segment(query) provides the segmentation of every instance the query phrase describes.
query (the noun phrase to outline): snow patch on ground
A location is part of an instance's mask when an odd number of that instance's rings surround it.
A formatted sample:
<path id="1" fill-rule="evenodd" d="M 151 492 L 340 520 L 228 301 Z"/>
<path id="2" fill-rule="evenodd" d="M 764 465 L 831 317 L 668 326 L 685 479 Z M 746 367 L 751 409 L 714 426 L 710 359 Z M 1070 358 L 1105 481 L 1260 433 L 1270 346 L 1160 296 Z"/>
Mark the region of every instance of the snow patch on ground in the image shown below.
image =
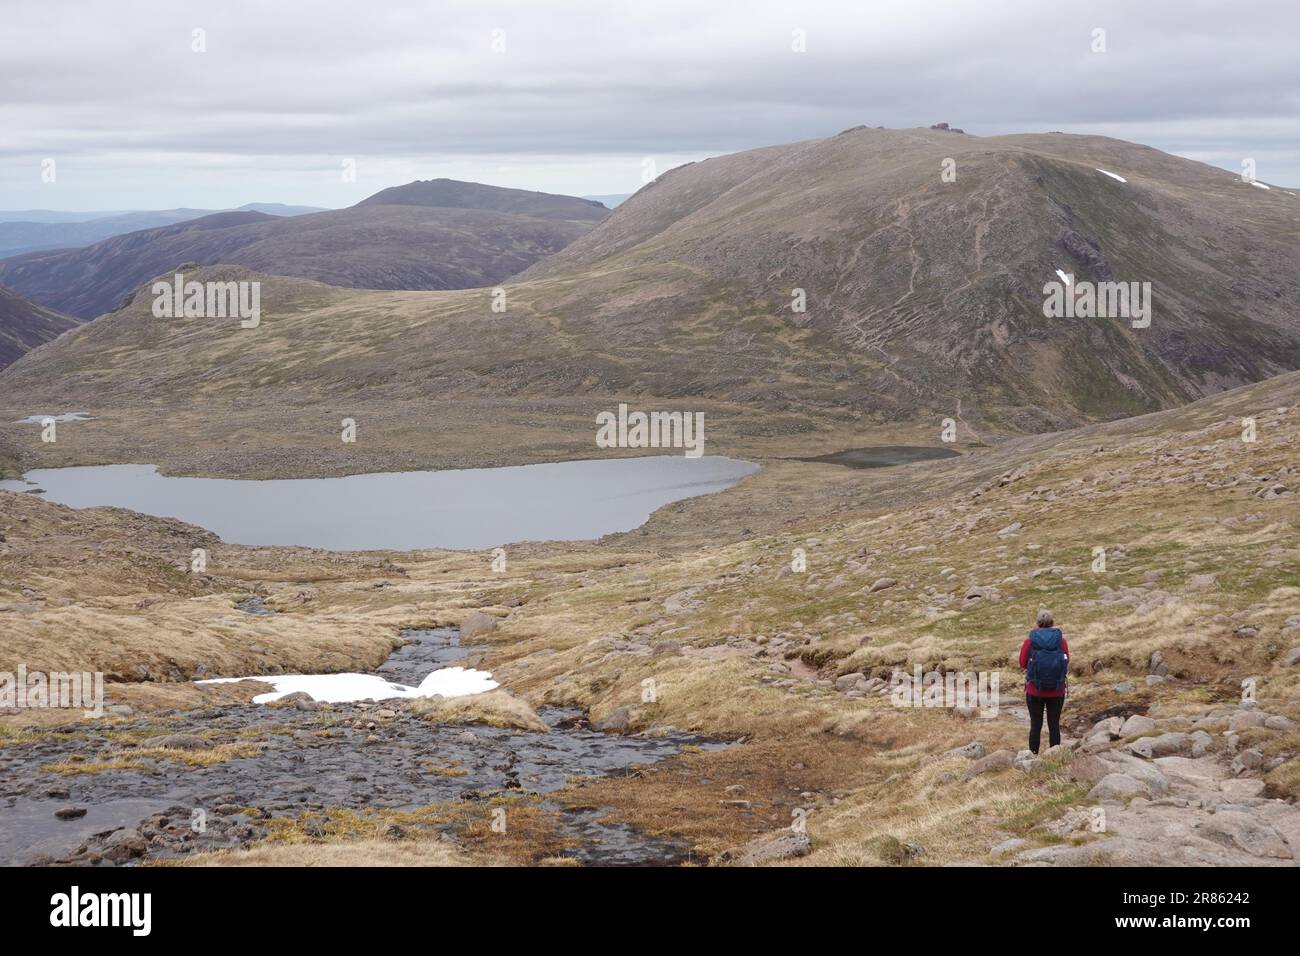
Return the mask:
<path id="1" fill-rule="evenodd" d="M 356 701 L 421 698 L 438 696 L 450 698 L 484 693 L 500 686 L 488 672 L 459 667 L 447 667 L 433 671 L 415 687 L 393 683 L 375 675 L 348 673 L 309 675 L 278 675 L 209 679 L 194 682 L 200 685 L 238 682 L 245 680 L 254 680 L 272 685 L 276 691 L 253 697 L 253 703 L 268 703 L 295 692 L 305 692 L 320 703 L 347 703 Z"/>
<path id="2" fill-rule="evenodd" d="M 1267 190 L 1269 190 L 1271 187 L 1263 183 L 1256 180 L 1251 180 L 1250 183 L 1253 186 Z"/>
<path id="3" fill-rule="evenodd" d="M 1056 273 L 1064 284 L 1068 286 L 1072 285 L 1072 277 L 1059 268 Z"/>
<path id="4" fill-rule="evenodd" d="M 48 419 L 52 420 L 57 423 L 82 421 L 91 420 L 87 412 L 69 412 L 61 415 L 34 415 L 18 421 L 14 424 L 42 424 Z"/>
<path id="5" fill-rule="evenodd" d="M 1116 174 L 1100 168 L 1094 168 L 1099 172 L 1116 180 L 1122 183 L 1127 183 L 1127 180 L 1123 177 Z"/>

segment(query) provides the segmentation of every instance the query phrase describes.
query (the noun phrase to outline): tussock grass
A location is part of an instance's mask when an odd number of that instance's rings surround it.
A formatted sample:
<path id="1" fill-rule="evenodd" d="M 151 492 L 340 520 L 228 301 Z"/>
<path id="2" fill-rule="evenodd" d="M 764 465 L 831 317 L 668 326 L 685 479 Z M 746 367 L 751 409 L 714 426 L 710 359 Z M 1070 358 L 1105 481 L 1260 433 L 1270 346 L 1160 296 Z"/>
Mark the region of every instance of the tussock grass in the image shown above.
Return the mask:
<path id="1" fill-rule="evenodd" d="M 440 697 L 418 699 L 408 702 L 411 711 L 434 723 L 445 724 L 483 724 L 489 726 L 549 733 L 549 728 L 528 703 L 502 690 L 495 690 L 486 693 L 449 699 Z"/>
<path id="2" fill-rule="evenodd" d="M 262 845 L 242 851 L 227 850 L 194 855 L 173 865 L 209 867 L 219 866 L 330 867 L 420 866 L 454 867 L 491 865 L 490 860 L 481 855 L 470 856 L 461 849 L 442 841 L 394 842 L 370 839 L 343 843 Z"/>
<path id="3" fill-rule="evenodd" d="M 187 750 L 162 747 L 144 747 L 121 751 L 107 756 L 90 759 L 74 759 L 46 764 L 39 768 L 44 772 L 68 776 L 99 773 L 116 770 L 148 770 L 151 761 L 166 759 L 194 768 L 210 766 L 232 760 L 250 757 L 256 754 L 257 748 L 249 744 L 218 744 L 209 749 Z"/>

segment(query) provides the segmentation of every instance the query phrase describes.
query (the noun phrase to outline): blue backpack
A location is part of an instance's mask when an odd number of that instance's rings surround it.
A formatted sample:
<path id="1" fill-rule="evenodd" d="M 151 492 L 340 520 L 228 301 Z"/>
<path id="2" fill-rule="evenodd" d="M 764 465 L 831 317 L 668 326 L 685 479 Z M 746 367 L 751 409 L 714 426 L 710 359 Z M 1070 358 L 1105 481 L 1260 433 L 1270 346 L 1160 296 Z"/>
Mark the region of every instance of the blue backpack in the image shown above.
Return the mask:
<path id="1" fill-rule="evenodd" d="M 1061 648 L 1062 633 L 1060 628 L 1038 628 L 1030 632 L 1030 654 L 1027 669 L 1026 678 L 1038 691 L 1056 691 L 1064 686 L 1068 669 L 1068 658 Z"/>

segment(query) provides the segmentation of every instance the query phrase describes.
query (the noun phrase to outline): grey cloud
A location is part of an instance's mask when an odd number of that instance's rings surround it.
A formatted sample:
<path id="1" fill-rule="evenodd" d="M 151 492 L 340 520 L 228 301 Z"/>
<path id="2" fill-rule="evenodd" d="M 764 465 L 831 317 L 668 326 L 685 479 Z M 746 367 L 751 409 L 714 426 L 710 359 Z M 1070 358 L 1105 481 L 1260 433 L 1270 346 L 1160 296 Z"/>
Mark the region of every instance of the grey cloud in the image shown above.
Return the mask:
<path id="1" fill-rule="evenodd" d="M 626 5 L 580 0 L 570 3 L 136 3 L 107 5 L 78 0 L 56 4 L 9 2 L 0 52 L 0 187 L 22 197 L 5 205 L 46 205 L 30 172 L 39 157 L 50 156 L 112 182 L 131 197 L 167 193 L 149 205 L 221 203 L 204 195 L 176 195 L 217 156 L 227 156 L 250 175 L 239 187 L 256 189 L 255 168 L 326 168 L 345 155 L 431 166 L 565 156 L 594 170 L 589 192 L 618 191 L 628 184 L 605 181 L 615 159 L 640 154 L 703 155 L 830 134 L 851 125 L 915 126 L 945 120 L 978 134 L 1055 129 L 1116 135 L 1235 168 L 1241 157 L 1254 156 L 1264 180 L 1300 184 L 1299 66 L 1294 51 L 1300 13 L 1292 0 L 1247 0 L 1229 6 L 1197 0 L 1060 4 L 1014 0 L 1000 2 L 822 3 L 757 5 L 737 0 Z M 190 30 L 206 29 L 208 53 L 190 52 Z M 789 50 L 794 28 L 807 30 L 807 53 Z M 1107 52 L 1091 53 L 1091 32 L 1106 29 Z M 505 30 L 506 53 L 491 52 L 493 29 Z"/>

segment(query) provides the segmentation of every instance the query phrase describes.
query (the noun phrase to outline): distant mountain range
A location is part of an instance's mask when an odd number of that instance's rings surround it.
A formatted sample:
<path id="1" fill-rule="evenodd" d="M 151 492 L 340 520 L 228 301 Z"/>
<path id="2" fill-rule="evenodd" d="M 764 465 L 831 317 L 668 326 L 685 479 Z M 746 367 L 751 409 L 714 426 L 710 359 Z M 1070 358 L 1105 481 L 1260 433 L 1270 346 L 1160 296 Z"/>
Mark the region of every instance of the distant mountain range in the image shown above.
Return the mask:
<path id="1" fill-rule="evenodd" d="M 126 233 L 77 249 L 36 251 L 0 261 L 0 282 L 47 306 L 88 320 L 121 305 L 142 283 L 186 264 L 236 264 L 269 274 L 310 278 L 338 286 L 384 289 L 456 289 L 491 284 L 519 272 L 577 238 L 610 213 L 604 206 L 589 200 L 440 179 L 386 189 L 351 208 L 279 217 L 252 210 L 217 213 L 170 225 Z"/>
<path id="2" fill-rule="evenodd" d="M 510 308 L 495 315 L 480 292 L 406 293 L 338 289 L 262 276 L 276 318 L 235 350 L 231 323 L 158 323 L 146 297 L 25 357 L 0 375 L 0 392 L 75 404 L 181 400 L 201 378 L 206 395 L 245 396 L 256 388 L 272 406 L 286 381 L 317 396 L 500 401 L 623 395 L 727 403 L 788 432 L 868 422 L 939 424 L 946 416 L 988 433 L 1036 432 L 1168 408 L 1300 367 L 1300 198 L 1281 188 L 1259 188 L 1226 171 L 1111 138 L 1057 134 L 976 137 L 945 130 L 853 129 L 822 139 L 763 148 L 689 164 L 666 173 L 610 214 L 589 201 L 458 184 L 416 184 L 387 191 L 354 208 L 282 221 L 239 212 L 115 239 L 75 253 L 39 254 L 0 262 L 0 279 L 34 299 L 85 318 L 126 300 L 147 281 L 183 262 L 225 263 L 371 289 L 453 289 L 509 281 Z M 1129 317 L 1052 317 L 1045 308 L 1045 290 L 1062 274 L 1075 283 L 1150 282 L 1150 323 L 1136 329 Z M 478 203 L 530 212 L 381 204 L 383 200 Z M 319 331 L 347 327 L 346 340 Z"/>
<path id="3" fill-rule="evenodd" d="M 100 212 L 65 212 L 42 210 L 0 212 L 0 258 L 37 250 L 78 248 L 118 235 L 134 231 L 174 224 L 207 216 L 222 210 L 179 208 L 164 210 Z M 322 211 L 319 207 L 293 206 L 275 203 L 249 203 L 234 211 L 255 211 L 277 216 L 293 216 Z"/>

